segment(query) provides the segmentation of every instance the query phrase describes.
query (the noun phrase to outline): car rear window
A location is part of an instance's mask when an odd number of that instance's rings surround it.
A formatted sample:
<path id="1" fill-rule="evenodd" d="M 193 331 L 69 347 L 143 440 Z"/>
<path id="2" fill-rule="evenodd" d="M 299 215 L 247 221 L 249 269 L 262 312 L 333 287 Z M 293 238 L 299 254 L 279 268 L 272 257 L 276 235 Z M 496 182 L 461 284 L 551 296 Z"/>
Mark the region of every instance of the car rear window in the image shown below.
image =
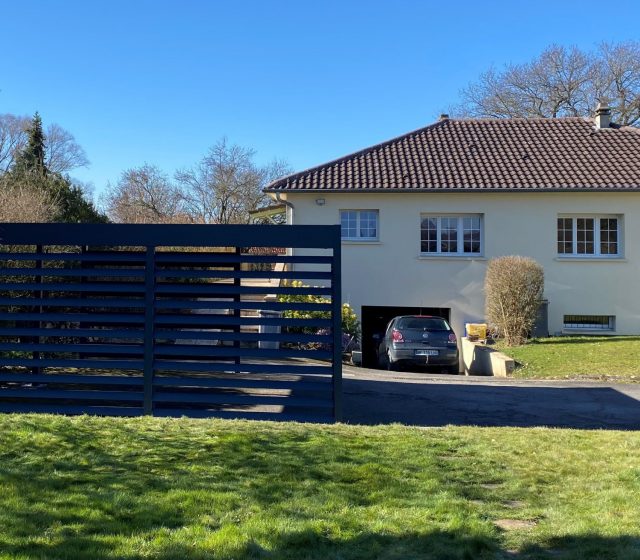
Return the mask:
<path id="1" fill-rule="evenodd" d="M 427 317 L 406 317 L 398 320 L 397 328 L 402 329 L 416 329 L 432 331 L 447 331 L 451 329 L 448 324 L 443 318 Z"/>

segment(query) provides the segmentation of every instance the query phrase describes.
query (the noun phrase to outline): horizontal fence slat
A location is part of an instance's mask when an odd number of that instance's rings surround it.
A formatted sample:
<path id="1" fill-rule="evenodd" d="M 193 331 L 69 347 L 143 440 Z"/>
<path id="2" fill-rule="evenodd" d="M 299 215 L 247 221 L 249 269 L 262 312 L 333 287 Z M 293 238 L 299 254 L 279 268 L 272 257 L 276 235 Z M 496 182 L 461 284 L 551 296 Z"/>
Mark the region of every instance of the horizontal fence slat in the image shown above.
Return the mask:
<path id="1" fill-rule="evenodd" d="M 168 360 L 156 359 L 154 362 L 155 371 L 160 372 L 189 372 L 193 373 L 200 372 L 204 373 L 225 372 L 232 372 L 237 369 L 242 373 L 275 374 L 314 375 L 325 375 L 330 376 L 332 373 L 332 367 L 328 365 L 324 366 L 299 364 L 300 365 L 248 364 L 240 364 L 216 362 L 209 363 L 189 361 Z"/>
<path id="2" fill-rule="evenodd" d="M 289 264 L 333 264 L 333 257 L 320 255 L 255 255 L 228 253 L 195 253 L 191 252 L 187 253 L 176 252 L 168 253 L 161 252 L 156 254 L 156 263 L 165 265 L 170 264 L 190 264 L 193 266 L 205 266 L 218 264 L 222 265 L 228 263 L 257 263 L 274 264 L 278 263 Z"/>
<path id="3" fill-rule="evenodd" d="M 96 369 L 135 370 L 142 370 L 143 365 L 141 360 L 108 360 L 86 359 L 56 359 L 42 358 L 38 359 L 8 358 L 0 357 L 0 366 L 38 368 L 46 367 L 61 368 Z"/>
<path id="4" fill-rule="evenodd" d="M 159 269 L 156 273 L 156 279 L 180 278 L 195 279 L 221 278 L 228 279 L 273 279 L 278 280 L 326 279 L 330 280 L 332 276 L 330 272 L 322 271 L 284 271 L 280 272 L 252 271 L 208 270 L 180 270 L 176 269 L 168 270 Z"/>
<path id="5" fill-rule="evenodd" d="M 58 252 L 52 253 L 42 253 L 38 252 L 34 253 L 16 253 L 0 252 L 0 261 L 6 260 L 13 261 L 57 261 L 68 262 L 72 261 L 85 262 L 122 262 L 144 264 L 145 259 L 143 252 L 109 251 L 111 252 L 63 253 Z"/>
<path id="6" fill-rule="evenodd" d="M 0 327 L 0 336 L 30 336 L 53 337 L 92 337 L 97 338 L 134 339 L 142 339 L 144 334 L 144 330 L 106 329 L 92 328 L 94 329 L 80 328 L 6 328 Z"/>
<path id="7" fill-rule="evenodd" d="M 27 282 L 23 283 L 17 282 L 0 282 L 0 291 L 26 291 L 65 292 L 69 293 L 78 292 L 90 292 L 98 294 L 121 293 L 142 294 L 146 291 L 144 283 L 127 283 L 123 282 L 105 283 L 75 283 L 45 282 L 39 283 Z"/>
<path id="8" fill-rule="evenodd" d="M 0 227 L 0 238 L 4 245 L 42 245 L 45 240 L 47 245 L 65 246 L 69 245 L 102 246 L 107 241 L 112 246 L 187 247 L 268 247 L 329 249 L 333 247 L 340 230 L 340 225 L 248 225 L 154 224 L 73 224 L 38 223 L 36 228 L 33 224 L 21 223 L 2 223 Z"/>
<path id="9" fill-rule="evenodd" d="M 261 294 L 268 295 L 272 294 L 277 295 L 325 295 L 329 296 L 333 293 L 331 287 L 306 287 L 302 288 L 288 287 L 256 286 L 236 286 L 229 284 L 216 283 L 208 284 L 166 283 L 157 283 L 156 288 L 156 294 L 191 294 L 214 295 L 221 294 L 256 295 Z"/>
<path id="10" fill-rule="evenodd" d="M 110 385 L 133 386 L 142 386 L 143 382 L 142 376 L 93 375 L 71 374 L 45 374 L 17 373 L 0 371 L 0 383 L 40 383 L 63 384 L 90 385 Z"/>
<path id="11" fill-rule="evenodd" d="M 207 326 L 211 328 L 223 327 L 231 325 L 242 325 L 294 327 L 329 328 L 332 324 L 331 319 L 311 318 L 313 319 L 245 317 L 238 317 L 219 315 L 214 314 L 208 315 L 180 315 L 158 314 L 155 318 L 156 325 L 166 325 L 170 324 L 181 325 L 198 325 Z"/>
<path id="12" fill-rule="evenodd" d="M 154 355 L 158 357 L 175 356 L 185 356 L 214 358 L 221 357 L 242 357 L 260 359 L 276 359 L 295 358 L 328 359 L 332 358 L 332 352 L 322 350 L 272 349 L 240 348 L 198 345 L 175 345 L 169 346 L 159 344 L 155 346 Z"/>
<path id="13" fill-rule="evenodd" d="M 258 301 L 243 301 L 239 302 L 227 301 L 180 300 L 172 299 L 160 299 L 155 302 L 155 309 L 173 309 L 196 310 L 200 309 L 247 310 L 288 311 L 311 311 L 330 312 L 333 306 L 329 303 L 270 302 Z"/>
<path id="14" fill-rule="evenodd" d="M 327 386 L 331 383 L 330 379 L 319 378 L 318 380 L 310 380 L 307 378 L 302 378 L 298 380 L 280 379 L 275 378 L 264 380 L 256 380 L 244 378 L 235 379 L 225 378 L 209 378 L 184 376 L 176 377 L 168 377 L 156 376 L 154 379 L 154 387 L 178 387 L 201 388 L 205 389 L 210 388 L 246 388 L 269 389 L 293 389 L 303 391 L 312 391 L 327 390 Z"/>
<path id="15" fill-rule="evenodd" d="M 293 397 L 289 395 L 275 396 L 270 396 L 262 394 L 241 394 L 189 393 L 181 392 L 179 393 L 159 392 L 154 393 L 154 402 L 159 403 L 177 403 L 235 405 L 271 405 L 293 407 L 320 408 L 331 408 L 333 403 L 331 399 Z"/>
<path id="16" fill-rule="evenodd" d="M 0 321 L 40 321 L 63 322 L 73 322 L 78 323 L 82 322 L 101 323 L 130 323 L 139 324 L 144 322 L 144 314 L 136 314 L 112 313 L 114 314 L 95 313 L 50 313 L 46 312 L 40 313 L 12 312 L 2 312 L 0 315 Z"/>
<path id="17" fill-rule="evenodd" d="M 119 391 L 97 390 L 57 389 L 48 389 L 40 387 L 29 389 L 16 389 L 11 387 L 2 389 L 0 396 L 1 399 L 27 398 L 36 399 L 54 399 L 104 401 L 119 401 L 142 402 L 143 397 L 143 393 L 138 391 Z"/>
<path id="18" fill-rule="evenodd" d="M 111 354 L 115 355 L 122 354 L 142 354 L 144 348 L 142 344 L 134 345 L 94 344 L 85 344 L 81 343 L 71 344 L 28 343 L 23 342 L 15 343 L 0 343 L 0 351 L 13 351 L 38 352 L 85 353 L 90 353 Z"/>
<path id="19" fill-rule="evenodd" d="M 331 334 L 321 335 L 312 334 L 262 333 L 242 333 L 223 331 L 216 331 L 212 332 L 204 331 L 197 331 L 156 329 L 155 334 L 155 340 L 186 340 L 190 339 L 232 341 L 257 342 L 261 341 L 282 342 L 315 343 L 332 344 L 333 338 Z"/>
<path id="20" fill-rule="evenodd" d="M 82 269 L 60 268 L 0 268 L 0 277 L 16 276 L 17 277 L 27 277 L 31 276 L 42 277 L 94 277 L 117 278 L 138 278 L 144 276 L 144 269 Z"/>
<path id="21" fill-rule="evenodd" d="M 0 305 L 15 306 L 37 306 L 56 307 L 109 308 L 144 308 L 144 301 L 141 299 L 97 299 L 59 298 L 18 297 L 10 298 L 0 297 Z"/>
<path id="22" fill-rule="evenodd" d="M 255 342 L 262 341 L 313 343 L 321 343 L 328 344 L 332 343 L 332 335 L 272 333 L 234 333 L 227 331 L 213 330 L 209 331 L 201 330 L 156 329 L 156 340 L 186 340 L 184 339 L 239 341 Z M 35 336 L 48 338 L 61 337 L 80 337 L 106 339 L 117 339 L 138 340 L 143 338 L 144 332 L 140 330 L 102 329 L 46 328 L 0 328 L 0 336 Z"/>

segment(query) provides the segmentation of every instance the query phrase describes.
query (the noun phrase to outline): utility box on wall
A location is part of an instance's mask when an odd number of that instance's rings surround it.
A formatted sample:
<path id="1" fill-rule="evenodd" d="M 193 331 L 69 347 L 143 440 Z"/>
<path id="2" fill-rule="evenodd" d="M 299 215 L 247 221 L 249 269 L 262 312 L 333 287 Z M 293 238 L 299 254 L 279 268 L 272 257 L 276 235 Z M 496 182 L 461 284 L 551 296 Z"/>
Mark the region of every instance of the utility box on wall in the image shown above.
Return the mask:
<path id="1" fill-rule="evenodd" d="M 549 336 L 548 317 L 548 300 L 542 300 L 535 323 L 533 329 L 532 333 L 532 337 L 537 338 L 544 338 Z"/>

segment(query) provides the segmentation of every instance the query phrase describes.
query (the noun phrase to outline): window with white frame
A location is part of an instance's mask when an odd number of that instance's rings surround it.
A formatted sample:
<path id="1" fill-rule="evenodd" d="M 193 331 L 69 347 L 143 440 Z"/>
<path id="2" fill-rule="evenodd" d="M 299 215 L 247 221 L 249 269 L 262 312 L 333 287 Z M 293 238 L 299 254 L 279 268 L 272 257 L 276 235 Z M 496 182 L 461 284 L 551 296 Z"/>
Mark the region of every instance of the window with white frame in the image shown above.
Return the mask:
<path id="1" fill-rule="evenodd" d="M 379 210 L 340 210 L 341 228 L 341 234 L 342 240 L 363 241 L 374 241 L 378 240 L 378 234 Z"/>
<path id="2" fill-rule="evenodd" d="M 562 256 L 575 256 L 615 258 L 621 256 L 621 238 L 620 229 L 622 220 L 620 216 L 603 215 L 601 216 L 560 216 L 557 220 L 557 246 L 558 254 Z"/>
<path id="3" fill-rule="evenodd" d="M 442 255 L 449 256 L 480 255 L 482 251 L 482 215 L 467 214 L 469 215 L 421 215 L 421 222 L 420 236 L 421 244 L 421 253 L 427 255 Z"/>

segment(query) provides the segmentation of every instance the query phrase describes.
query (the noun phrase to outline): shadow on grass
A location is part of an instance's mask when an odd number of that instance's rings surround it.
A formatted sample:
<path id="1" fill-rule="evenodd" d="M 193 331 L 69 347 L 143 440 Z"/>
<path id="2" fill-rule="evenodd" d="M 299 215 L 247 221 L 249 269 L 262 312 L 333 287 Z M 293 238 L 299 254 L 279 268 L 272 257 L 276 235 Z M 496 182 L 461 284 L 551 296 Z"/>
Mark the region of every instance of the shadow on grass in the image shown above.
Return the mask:
<path id="1" fill-rule="evenodd" d="M 31 546 L 27 552 L 20 547 L 3 544 L 2 553 L 13 555 L 28 554 L 27 558 L 71 558 L 81 560 L 138 560 L 149 557 L 159 560 L 202 559 L 254 560 L 258 559 L 307 560 L 360 560 L 380 558 L 399 559 L 417 558 L 445 560 L 450 559 L 478 560 L 500 558 L 498 545 L 490 539 L 476 538 L 453 532 L 437 532 L 422 534 L 409 533 L 397 536 L 367 533 L 352 539 L 340 540 L 331 538 L 317 532 L 309 530 L 303 532 L 278 535 L 271 539 L 271 543 L 262 545 L 254 541 L 241 544 L 231 543 L 207 550 L 206 546 L 168 541 L 155 548 L 150 555 L 142 552 L 121 553 L 99 536 L 66 536 L 51 544 Z"/>
<path id="2" fill-rule="evenodd" d="M 508 427 L 555 427 L 560 428 L 634 430 L 640 429 L 640 401 L 612 387 L 558 387 L 522 385 L 486 385 L 452 380 L 446 383 L 421 383 L 351 378 L 345 378 L 343 382 L 344 392 L 344 419 L 346 423 L 372 425 L 396 423 L 429 427 L 446 425 Z"/>
<path id="3" fill-rule="evenodd" d="M 499 545 L 496 539 L 470 536 L 462 531 L 437 531 L 423 534 L 415 533 L 393 536 L 371 533 L 365 533 L 355 538 L 341 541 L 323 537 L 315 533 L 309 531 L 286 535 L 277 540 L 276 547 L 266 550 L 254 543 L 246 547 L 238 558 L 249 558 L 293 560 L 298 558 L 347 560 L 374 559 L 474 560 L 518 559 L 527 560 L 558 559 L 573 560 L 637 560 L 640 556 L 640 538 L 629 536 L 610 538 L 591 535 L 554 538 L 543 544 L 526 544 L 519 550 L 508 549 Z M 170 556 L 162 556 L 163 560 L 169 560 Z"/>
<path id="4" fill-rule="evenodd" d="M 620 336 L 598 335 L 588 335 L 583 336 L 560 336 L 542 339 L 532 339 L 527 345 L 542 346 L 555 345 L 599 343 L 624 342 L 640 342 L 640 336 Z M 506 347 L 502 350 L 507 353 L 511 348 Z"/>
<path id="5" fill-rule="evenodd" d="M 550 539 L 543 543 L 525 544 L 519 549 L 510 549 L 500 545 L 497 538 L 475 537 L 460 531 L 440 531 L 394 535 L 364 533 L 354 538 L 341 540 L 309 530 L 274 536 L 269 544 L 261 544 L 255 541 L 241 544 L 228 543 L 217 549 L 166 540 L 162 545 L 155 547 L 152 553 L 138 552 L 120 553 L 99 537 L 67 537 L 54 544 L 33 547 L 28 558 L 72 558 L 80 560 L 139 560 L 150 557 L 159 560 L 191 559 L 196 560 L 367 560 L 373 559 L 398 560 L 410 559 L 421 560 L 599 560 L 636 560 L 640 558 L 640 539 L 631 536 L 607 537 L 592 535 L 569 536 Z M 2 549 L 5 554 L 22 554 L 21 549 L 9 546 Z"/>

